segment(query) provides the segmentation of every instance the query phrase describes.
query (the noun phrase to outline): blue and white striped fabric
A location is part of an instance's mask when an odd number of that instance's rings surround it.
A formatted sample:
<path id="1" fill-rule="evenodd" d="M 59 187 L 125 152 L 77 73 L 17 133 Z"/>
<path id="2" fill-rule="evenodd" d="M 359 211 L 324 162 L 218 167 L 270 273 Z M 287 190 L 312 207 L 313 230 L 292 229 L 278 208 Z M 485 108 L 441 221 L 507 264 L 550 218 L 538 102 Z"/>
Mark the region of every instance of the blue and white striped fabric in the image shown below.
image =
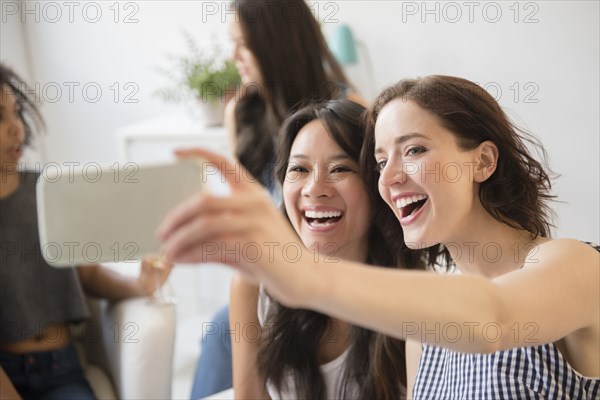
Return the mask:
<path id="1" fill-rule="evenodd" d="M 424 344 L 418 373 L 413 390 L 413 399 L 449 400 L 544 399 L 568 399 L 595 400 L 600 399 L 600 378 L 591 378 L 582 376 L 569 365 L 555 345 L 552 343 L 539 346 L 517 348 L 489 354 L 474 354 L 462 353 L 431 345 Z"/>
<path id="2" fill-rule="evenodd" d="M 412 395 L 414 400 L 500 400 L 531 399 L 600 400 L 600 377 L 585 377 L 573 369 L 564 358 L 554 343 L 537 346 L 516 348 L 497 352 L 490 354 L 474 354 L 462 353 L 431 345 L 424 344 L 418 372 Z M 585 242 L 599 251 L 600 247 L 596 244 Z"/>

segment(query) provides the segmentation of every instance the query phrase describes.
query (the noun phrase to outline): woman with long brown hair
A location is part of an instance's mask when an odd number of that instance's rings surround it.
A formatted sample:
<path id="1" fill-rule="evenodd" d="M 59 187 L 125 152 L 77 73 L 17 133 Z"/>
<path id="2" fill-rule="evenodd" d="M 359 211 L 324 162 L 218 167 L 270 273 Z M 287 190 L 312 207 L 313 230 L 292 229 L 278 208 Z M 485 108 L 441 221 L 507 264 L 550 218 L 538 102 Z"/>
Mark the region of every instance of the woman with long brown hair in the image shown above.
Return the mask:
<path id="1" fill-rule="evenodd" d="M 237 17 L 229 24 L 230 35 L 234 45 L 233 57 L 242 79 L 242 85 L 235 98 L 226 105 L 226 125 L 232 139 L 233 151 L 242 164 L 267 188 L 273 189 L 273 170 L 279 130 L 284 119 L 299 108 L 311 103 L 338 98 L 346 98 L 365 105 L 365 101 L 353 91 L 341 68 L 332 55 L 311 10 L 303 0 L 288 0 L 275 2 L 267 0 L 237 0 L 233 2 Z"/>
<path id="2" fill-rule="evenodd" d="M 596 399 L 600 393 L 600 279 L 599 254 L 593 247 L 573 239 L 550 239 L 550 179 L 542 164 L 533 158 L 528 147 L 536 142 L 515 127 L 490 94 L 469 80 L 446 76 L 433 76 L 404 80 L 382 92 L 369 113 L 363 160 L 366 175 L 377 181 L 379 193 L 403 230 L 397 240 L 416 253 L 426 252 L 438 256 L 429 259 L 431 267 L 453 269 L 453 275 L 370 268 L 347 261 L 326 265 L 305 252 L 293 263 L 280 252 L 268 253 L 251 263 L 222 254 L 213 257 L 234 266 L 247 277 L 262 282 L 271 295 L 287 306 L 315 310 L 407 341 L 407 386 L 414 399 L 505 398 L 567 398 Z M 230 244 L 292 242 L 297 238 L 257 186 L 248 181 L 229 179 L 233 195 L 226 197 L 201 196 L 172 212 L 159 231 L 167 256 L 181 262 L 196 260 L 203 242 Z M 197 149 L 187 154 L 200 155 L 226 169 L 232 162 L 211 153 Z"/>
<path id="3" fill-rule="evenodd" d="M 405 397 L 406 381 L 404 342 L 374 332 L 313 311 L 289 308 L 279 303 L 255 285 L 236 277 L 232 286 L 231 303 L 231 325 L 242 332 L 233 343 L 234 398 L 363 399 L 396 399 Z M 405 265 L 416 267 L 423 264 L 407 257 L 379 217 L 360 174 L 359 159 L 364 133 L 360 123 L 364 108 L 348 100 L 336 100 L 308 106 L 295 113 L 285 121 L 281 134 L 276 174 L 282 189 L 284 212 L 305 246 L 332 264 L 340 259 L 364 262 L 382 267 L 395 268 Z M 252 327 L 261 331 L 260 340 L 256 340 Z"/>

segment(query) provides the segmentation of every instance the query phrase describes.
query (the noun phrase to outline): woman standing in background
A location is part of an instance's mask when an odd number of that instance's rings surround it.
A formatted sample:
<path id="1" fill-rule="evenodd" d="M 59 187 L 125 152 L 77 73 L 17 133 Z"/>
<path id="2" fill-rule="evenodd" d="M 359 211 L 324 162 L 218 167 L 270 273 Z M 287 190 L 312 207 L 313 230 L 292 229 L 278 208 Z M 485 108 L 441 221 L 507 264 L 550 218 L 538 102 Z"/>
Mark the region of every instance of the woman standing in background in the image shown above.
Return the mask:
<path id="1" fill-rule="evenodd" d="M 285 118 L 302 106 L 315 102 L 339 98 L 346 98 L 366 106 L 366 101 L 353 91 L 341 68 L 330 52 L 319 26 L 305 0 L 235 0 L 232 4 L 236 12 L 236 18 L 230 22 L 229 29 L 231 39 L 234 45 L 233 59 L 242 79 L 242 86 L 234 98 L 225 107 L 225 123 L 230 139 L 231 148 L 238 159 L 259 182 L 268 189 L 275 203 L 281 202 L 279 190 L 274 178 L 275 155 L 280 127 Z M 229 333 L 229 308 L 225 307 L 217 313 L 211 324 L 220 330 L 219 334 L 206 335 L 202 340 L 200 359 L 197 366 L 191 395 L 192 399 L 201 398 L 232 387 L 231 344 Z"/>

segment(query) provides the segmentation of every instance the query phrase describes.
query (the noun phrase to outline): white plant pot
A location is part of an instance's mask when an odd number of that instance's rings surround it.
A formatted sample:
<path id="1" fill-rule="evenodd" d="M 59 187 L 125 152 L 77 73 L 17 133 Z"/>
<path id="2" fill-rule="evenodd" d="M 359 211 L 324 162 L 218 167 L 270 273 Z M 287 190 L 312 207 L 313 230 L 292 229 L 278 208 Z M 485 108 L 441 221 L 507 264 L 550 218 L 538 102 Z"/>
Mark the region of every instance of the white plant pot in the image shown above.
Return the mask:
<path id="1" fill-rule="evenodd" d="M 197 100 L 193 103 L 194 107 L 193 115 L 200 121 L 203 122 L 205 126 L 219 126 L 223 125 L 224 117 L 224 113 L 225 103 L 219 100 L 215 101 L 203 101 L 200 99 L 195 99 Z"/>

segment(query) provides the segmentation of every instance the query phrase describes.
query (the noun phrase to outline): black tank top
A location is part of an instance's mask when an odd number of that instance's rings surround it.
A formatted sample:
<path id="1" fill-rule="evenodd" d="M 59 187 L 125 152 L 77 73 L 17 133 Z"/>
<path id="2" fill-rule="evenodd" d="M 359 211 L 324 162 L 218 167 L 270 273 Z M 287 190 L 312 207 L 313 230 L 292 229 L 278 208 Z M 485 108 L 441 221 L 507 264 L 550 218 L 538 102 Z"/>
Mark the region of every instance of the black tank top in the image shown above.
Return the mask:
<path id="1" fill-rule="evenodd" d="M 39 174 L 31 172 L 21 172 L 21 183 L 15 192 L 0 201 L 0 343 L 16 342 L 44 334 L 53 324 L 78 322 L 89 318 L 89 312 L 85 303 L 82 289 L 75 268 L 54 268 L 47 264 L 43 258 L 39 240 L 36 203 L 36 184 Z"/>

